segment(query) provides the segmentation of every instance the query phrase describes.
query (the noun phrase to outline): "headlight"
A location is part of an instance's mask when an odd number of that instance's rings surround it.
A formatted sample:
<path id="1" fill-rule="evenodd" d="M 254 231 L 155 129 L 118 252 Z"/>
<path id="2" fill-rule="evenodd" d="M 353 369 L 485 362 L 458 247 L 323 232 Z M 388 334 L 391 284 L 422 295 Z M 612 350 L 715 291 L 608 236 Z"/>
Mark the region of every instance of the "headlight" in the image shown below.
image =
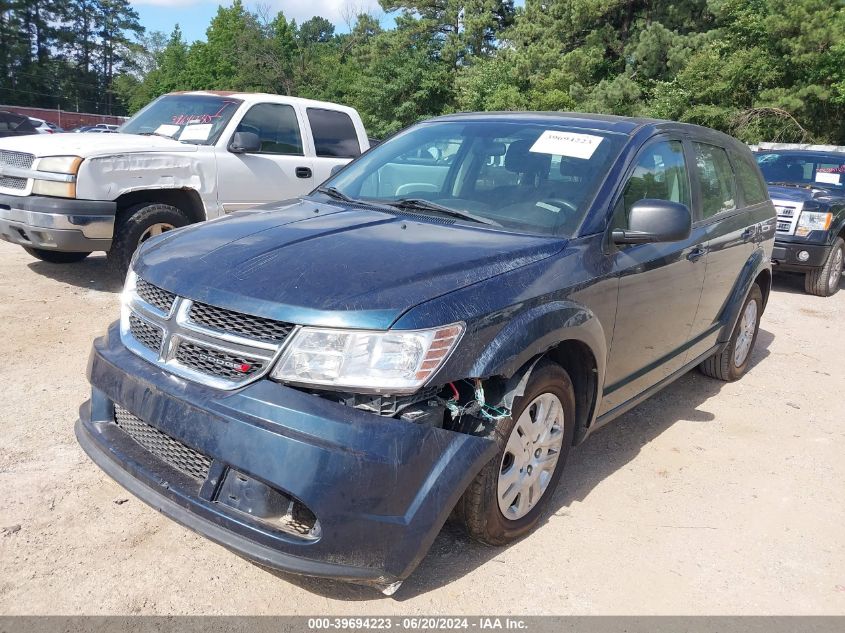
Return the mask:
<path id="1" fill-rule="evenodd" d="M 36 169 L 40 171 L 55 173 L 75 175 L 78 171 L 80 165 L 83 159 L 77 156 L 54 156 L 52 157 L 45 157 L 39 159 Z"/>
<path id="2" fill-rule="evenodd" d="M 33 180 L 32 194 L 56 197 L 76 198 L 76 182 L 61 182 L 41 180 Z"/>
<path id="3" fill-rule="evenodd" d="M 35 169 L 42 172 L 61 174 L 69 178 L 65 181 L 33 179 L 32 194 L 56 197 L 76 198 L 76 189 L 75 176 L 83 159 L 77 156 L 55 156 L 38 159 Z"/>
<path id="4" fill-rule="evenodd" d="M 801 236 L 807 236 L 811 231 L 820 230 L 828 230 L 832 221 L 832 213 L 803 211 L 800 216 L 796 231 L 796 235 Z"/>
<path id="5" fill-rule="evenodd" d="M 129 328 L 129 324 L 130 306 L 136 291 L 137 276 L 130 267 L 126 276 L 123 290 L 121 294 L 121 318 L 120 329 L 122 335 L 128 334 Z"/>
<path id="6" fill-rule="evenodd" d="M 421 387 L 443 364 L 458 342 L 464 330 L 463 324 L 459 323 L 428 330 L 402 331 L 368 331 L 303 327 L 296 333 L 271 373 L 271 377 L 277 380 L 301 385 L 351 389 L 381 393 L 412 393 Z"/>

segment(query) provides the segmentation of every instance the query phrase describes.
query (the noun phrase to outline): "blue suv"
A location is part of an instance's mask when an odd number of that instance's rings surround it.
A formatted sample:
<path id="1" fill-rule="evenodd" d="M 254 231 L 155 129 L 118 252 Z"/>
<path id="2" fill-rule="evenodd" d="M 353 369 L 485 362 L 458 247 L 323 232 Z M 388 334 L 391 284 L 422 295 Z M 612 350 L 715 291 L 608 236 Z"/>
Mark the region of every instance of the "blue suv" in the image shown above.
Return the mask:
<path id="1" fill-rule="evenodd" d="M 748 367 L 770 287 L 775 211 L 750 149 L 729 136 L 704 128 L 665 121 L 554 113 L 448 115 L 410 127 L 361 156 L 308 196 L 171 232 L 146 242 L 134 258 L 122 296 L 122 316 L 93 347 L 87 371 L 93 394 L 81 408 L 75 434 L 90 457 L 120 484 L 166 515 L 263 566 L 371 584 L 390 594 L 414 570 L 448 517 L 463 523 L 471 536 L 492 546 L 508 543 L 533 529 L 549 505 L 571 447 L 697 365 L 708 376 L 727 381 L 739 379 Z"/>

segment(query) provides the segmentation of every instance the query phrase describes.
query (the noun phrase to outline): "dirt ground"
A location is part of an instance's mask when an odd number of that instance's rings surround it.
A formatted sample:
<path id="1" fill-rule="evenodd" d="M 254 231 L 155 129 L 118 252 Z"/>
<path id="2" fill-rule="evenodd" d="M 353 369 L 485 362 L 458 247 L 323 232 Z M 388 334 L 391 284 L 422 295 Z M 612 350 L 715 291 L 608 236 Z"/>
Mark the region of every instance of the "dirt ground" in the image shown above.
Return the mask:
<path id="1" fill-rule="evenodd" d="M 693 372 L 598 433 L 573 452 L 549 514 L 535 533 L 508 548 L 488 548 L 470 541 L 455 527 L 446 527 L 421 565 L 392 599 L 364 587 L 270 573 L 166 519 L 121 489 L 86 458 L 72 432 L 79 404 L 89 396 L 84 371 L 90 344 L 117 315 L 120 283 L 106 274 L 104 257 L 92 257 L 78 265 L 53 265 L 35 261 L 19 248 L 0 242 L 0 383 L 3 393 L 0 409 L 0 613 L 5 614 L 581 614 L 845 614 L 845 291 L 828 300 L 804 295 L 800 278 L 778 279 L 762 324 L 750 373 L 736 384 L 721 384 Z"/>

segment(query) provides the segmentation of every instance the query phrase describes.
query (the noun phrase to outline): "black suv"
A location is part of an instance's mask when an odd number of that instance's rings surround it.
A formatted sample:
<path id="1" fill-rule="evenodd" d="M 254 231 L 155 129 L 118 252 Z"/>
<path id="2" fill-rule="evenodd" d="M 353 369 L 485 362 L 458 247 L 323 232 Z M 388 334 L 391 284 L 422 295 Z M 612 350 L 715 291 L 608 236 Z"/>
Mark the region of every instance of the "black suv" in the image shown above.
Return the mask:
<path id="1" fill-rule="evenodd" d="M 783 149 L 759 151 L 756 158 L 769 187 L 769 191 L 778 215 L 776 239 L 772 257 L 777 271 L 804 273 L 805 292 L 819 296 L 831 296 L 839 290 L 845 259 L 845 147 L 838 151 Z"/>
<path id="2" fill-rule="evenodd" d="M 771 284 L 770 260 L 776 216 L 751 150 L 731 137 L 708 129 L 670 122 L 576 114 L 511 113 L 451 115 L 418 124 L 370 150 L 304 198 L 169 232 L 144 244 L 133 261 L 123 296 L 122 318 L 94 346 L 87 371 L 93 394 L 81 409 L 76 435 L 91 458 L 131 492 L 179 522 L 264 565 L 299 573 L 371 583 L 389 594 L 413 571 L 449 515 L 461 520 L 472 537 L 489 544 L 507 544 L 536 526 L 560 478 L 570 447 L 697 365 L 714 379 L 737 380 L 747 370 Z"/>

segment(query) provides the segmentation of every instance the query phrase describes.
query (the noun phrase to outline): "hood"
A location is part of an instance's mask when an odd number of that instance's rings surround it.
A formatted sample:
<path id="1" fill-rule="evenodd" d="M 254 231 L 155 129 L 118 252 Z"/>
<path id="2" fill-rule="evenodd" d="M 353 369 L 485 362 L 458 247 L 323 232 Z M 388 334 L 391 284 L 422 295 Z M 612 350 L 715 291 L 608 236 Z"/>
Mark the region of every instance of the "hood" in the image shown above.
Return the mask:
<path id="1" fill-rule="evenodd" d="M 428 300 L 548 257 L 564 248 L 566 241 L 560 238 L 523 235 L 434 219 L 419 219 L 367 209 L 344 207 L 300 200 L 284 208 L 240 213 L 221 220 L 181 229 L 152 242 L 140 252 L 134 267 L 139 276 L 175 294 L 221 307 L 298 324 L 385 329 L 407 310 Z"/>
<path id="2" fill-rule="evenodd" d="M 76 133 L 57 133 L 59 134 L 32 135 L 0 139 L 0 149 L 30 153 L 37 157 L 73 155 L 85 158 L 107 155 L 156 151 L 179 152 L 196 152 L 197 146 L 158 136 L 143 136 L 132 134 L 106 133 L 102 134 Z"/>
<path id="3" fill-rule="evenodd" d="M 768 185 L 769 194 L 772 199 L 783 200 L 798 202 L 806 202 L 814 200 L 819 200 L 835 198 L 845 198 L 845 191 L 819 186 L 806 187 L 804 186 L 796 186 Z"/>

